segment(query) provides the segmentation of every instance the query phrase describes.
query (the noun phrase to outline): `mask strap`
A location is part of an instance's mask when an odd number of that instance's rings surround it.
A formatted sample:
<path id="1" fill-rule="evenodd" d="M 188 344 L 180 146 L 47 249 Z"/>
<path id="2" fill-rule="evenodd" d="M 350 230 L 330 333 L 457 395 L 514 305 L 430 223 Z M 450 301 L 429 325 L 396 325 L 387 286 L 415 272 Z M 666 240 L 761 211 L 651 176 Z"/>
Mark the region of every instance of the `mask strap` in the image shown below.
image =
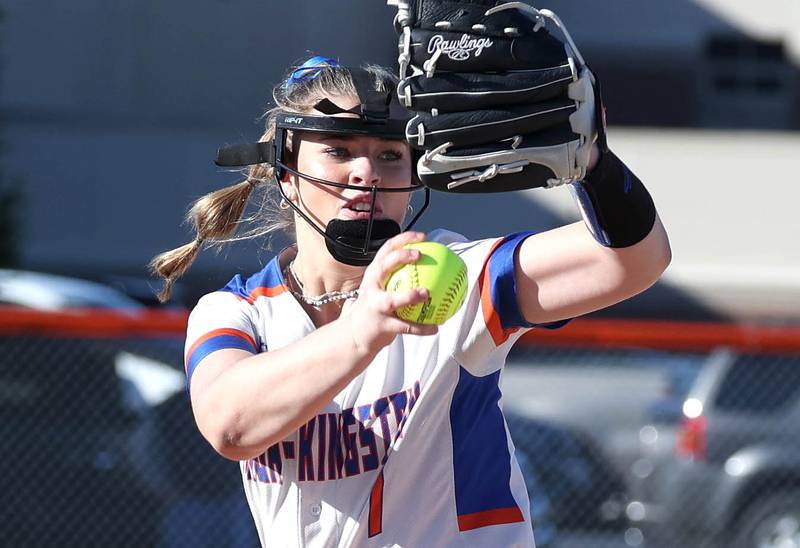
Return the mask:
<path id="1" fill-rule="evenodd" d="M 367 70 L 360 68 L 352 68 L 350 72 L 360 100 L 361 106 L 360 116 L 367 122 L 384 122 L 389 118 L 390 110 L 390 104 L 392 97 L 392 91 L 388 90 L 383 92 L 374 90 L 374 78 Z"/>

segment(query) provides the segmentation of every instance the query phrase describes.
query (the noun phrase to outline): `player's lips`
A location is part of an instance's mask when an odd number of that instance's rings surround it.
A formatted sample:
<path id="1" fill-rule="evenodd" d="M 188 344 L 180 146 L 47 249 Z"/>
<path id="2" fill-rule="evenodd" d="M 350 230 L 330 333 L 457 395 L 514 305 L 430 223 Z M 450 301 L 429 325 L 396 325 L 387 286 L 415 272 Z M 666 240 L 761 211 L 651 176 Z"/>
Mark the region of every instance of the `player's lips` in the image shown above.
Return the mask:
<path id="1" fill-rule="evenodd" d="M 368 193 L 364 193 L 349 200 L 343 205 L 340 211 L 340 216 L 348 220 L 369 219 L 372 202 L 372 194 Z M 376 201 L 374 211 L 374 218 L 378 219 L 382 218 L 382 206 Z"/>

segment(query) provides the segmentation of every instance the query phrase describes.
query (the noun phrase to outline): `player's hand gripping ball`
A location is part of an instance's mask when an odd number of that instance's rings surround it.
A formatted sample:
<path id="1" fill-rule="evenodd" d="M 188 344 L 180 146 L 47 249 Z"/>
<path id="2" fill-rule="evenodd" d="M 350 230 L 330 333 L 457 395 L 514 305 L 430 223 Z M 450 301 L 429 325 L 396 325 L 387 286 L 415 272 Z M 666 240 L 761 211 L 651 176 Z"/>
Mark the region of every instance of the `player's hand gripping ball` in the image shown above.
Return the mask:
<path id="1" fill-rule="evenodd" d="M 467 281 L 467 269 L 463 260 L 443 244 L 432 242 L 410 243 L 403 247 L 418 249 L 421 255 L 417 262 L 404 265 L 391 274 L 385 286 L 387 291 L 397 291 L 423 287 L 428 288 L 429 298 L 421 303 L 397 309 L 395 313 L 399 318 L 416 323 L 441 325 L 456 313 L 463 303 L 466 295 Z"/>

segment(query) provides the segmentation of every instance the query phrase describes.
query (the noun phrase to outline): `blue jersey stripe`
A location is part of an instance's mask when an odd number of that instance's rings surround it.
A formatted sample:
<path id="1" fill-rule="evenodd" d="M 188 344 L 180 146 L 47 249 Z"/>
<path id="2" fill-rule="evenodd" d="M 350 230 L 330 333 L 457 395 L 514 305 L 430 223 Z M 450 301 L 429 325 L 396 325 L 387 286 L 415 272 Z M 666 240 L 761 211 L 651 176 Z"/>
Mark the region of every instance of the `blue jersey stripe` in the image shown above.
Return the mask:
<path id="1" fill-rule="evenodd" d="M 504 240 L 494 251 L 489 259 L 489 270 L 491 275 L 490 286 L 493 305 L 499 316 L 502 328 L 507 329 L 531 326 L 523 317 L 518 307 L 515 272 L 515 255 L 519 245 L 533 232 L 521 232 L 507 236 Z"/>
<path id="2" fill-rule="evenodd" d="M 450 414 L 453 448 L 454 479 L 456 506 L 458 517 L 501 510 L 519 510 L 510 488 L 511 464 L 504 419 L 498 403 L 501 395 L 499 385 L 500 371 L 483 377 L 473 376 L 462 367 L 451 405 Z"/>
<path id="3" fill-rule="evenodd" d="M 515 269 L 515 256 L 518 248 L 526 238 L 534 234 L 533 232 L 519 232 L 505 237 L 503 241 L 494 251 L 489 259 L 490 285 L 490 290 L 492 302 L 504 330 L 517 328 L 536 327 L 555 329 L 567 324 L 570 320 L 565 320 L 544 324 L 533 324 L 525 320 L 519 307 L 516 284 Z"/>
<path id="4" fill-rule="evenodd" d="M 190 386 L 191 377 L 198 364 L 207 356 L 215 351 L 223 349 L 240 349 L 248 351 L 254 354 L 258 352 L 251 342 L 239 336 L 228 334 L 222 334 L 217 336 L 209 338 L 197 346 L 187 358 L 186 368 L 187 378 L 187 387 Z"/>
<path id="5" fill-rule="evenodd" d="M 285 281 L 281 272 L 277 255 L 260 271 L 244 280 L 240 274 L 235 275 L 222 290 L 236 295 L 243 299 L 249 299 L 260 290 L 265 291 L 269 294 L 271 290 L 275 290 L 285 286 Z"/>

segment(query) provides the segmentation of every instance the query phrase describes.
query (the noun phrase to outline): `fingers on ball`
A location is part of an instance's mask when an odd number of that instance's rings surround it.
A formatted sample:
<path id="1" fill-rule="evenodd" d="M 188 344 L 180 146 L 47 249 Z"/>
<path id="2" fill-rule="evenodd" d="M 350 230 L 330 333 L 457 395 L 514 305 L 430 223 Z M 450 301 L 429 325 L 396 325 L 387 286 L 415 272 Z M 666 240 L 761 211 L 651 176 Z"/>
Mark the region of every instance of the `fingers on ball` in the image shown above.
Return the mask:
<path id="1" fill-rule="evenodd" d="M 399 321 L 397 331 L 400 334 L 415 335 L 420 336 L 435 335 L 438 331 L 438 325 L 426 324 L 420 324 L 411 322 Z"/>
<path id="2" fill-rule="evenodd" d="M 410 334 L 423 336 L 428 335 L 435 335 L 438 331 L 438 325 L 428 324 L 409 324 L 412 325 Z"/>
<path id="3" fill-rule="evenodd" d="M 400 267 L 406 264 L 417 262 L 421 258 L 422 254 L 418 249 L 410 248 L 400 248 L 391 253 L 387 258 L 387 270 L 392 270 Z"/>
<path id="4" fill-rule="evenodd" d="M 400 233 L 399 235 L 393 237 L 386 242 L 385 247 L 392 249 L 397 249 L 407 244 L 422 241 L 425 239 L 425 233 L 416 231 L 408 231 Z"/>
<path id="5" fill-rule="evenodd" d="M 384 286 L 394 272 L 406 264 L 414 263 L 421 258 L 421 254 L 419 250 L 415 249 L 401 248 L 395 250 L 385 257 L 382 265 L 383 275 L 382 283 L 383 281 Z"/>
<path id="6" fill-rule="evenodd" d="M 426 301 L 429 297 L 429 292 L 427 288 L 420 287 L 401 291 L 394 291 L 389 293 L 391 301 L 391 307 L 393 311 L 406 306 L 412 306 Z"/>

